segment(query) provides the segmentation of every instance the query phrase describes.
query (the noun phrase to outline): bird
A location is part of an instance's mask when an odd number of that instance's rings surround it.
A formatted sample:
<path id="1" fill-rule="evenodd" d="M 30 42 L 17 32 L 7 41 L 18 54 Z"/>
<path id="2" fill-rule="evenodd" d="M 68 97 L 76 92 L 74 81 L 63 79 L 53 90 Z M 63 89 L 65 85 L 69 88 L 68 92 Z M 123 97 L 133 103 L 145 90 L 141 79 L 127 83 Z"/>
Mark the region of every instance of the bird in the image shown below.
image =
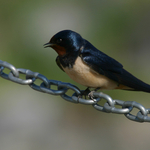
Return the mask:
<path id="1" fill-rule="evenodd" d="M 96 92 L 97 89 L 104 90 L 110 90 L 117 89 L 133 91 L 141 91 L 150 93 L 150 85 L 142 81 L 134 76 L 123 68 L 123 65 L 111 57 L 99 50 L 88 41 L 86 39 L 82 38 L 82 36 L 74 31 L 70 30 L 62 30 L 54 35 L 50 40 L 48 43 L 44 44 L 44 48 L 50 47 L 56 51 L 58 55 L 56 59 L 56 62 L 60 69 L 66 73 L 71 79 L 80 84 L 87 87 L 86 91 L 90 90 L 89 89 L 89 88 L 94 88 Z"/>

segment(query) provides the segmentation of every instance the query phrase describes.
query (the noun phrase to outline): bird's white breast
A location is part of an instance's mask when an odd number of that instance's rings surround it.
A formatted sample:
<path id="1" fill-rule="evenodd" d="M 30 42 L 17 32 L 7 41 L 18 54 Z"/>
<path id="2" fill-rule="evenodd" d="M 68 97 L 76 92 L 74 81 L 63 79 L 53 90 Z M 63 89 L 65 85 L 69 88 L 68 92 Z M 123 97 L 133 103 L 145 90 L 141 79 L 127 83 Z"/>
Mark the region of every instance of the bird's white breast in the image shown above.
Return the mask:
<path id="1" fill-rule="evenodd" d="M 77 58 L 74 65 L 73 64 L 73 68 L 67 68 L 69 67 L 64 68 L 62 65 L 62 67 L 67 74 L 70 78 L 78 83 L 88 87 L 92 87 L 95 88 L 100 87 L 102 89 L 113 89 L 117 87 L 117 85 L 118 87 L 117 82 L 116 82 L 110 79 L 103 75 L 99 74 L 92 69 L 82 61 L 81 57 L 77 57 Z"/>

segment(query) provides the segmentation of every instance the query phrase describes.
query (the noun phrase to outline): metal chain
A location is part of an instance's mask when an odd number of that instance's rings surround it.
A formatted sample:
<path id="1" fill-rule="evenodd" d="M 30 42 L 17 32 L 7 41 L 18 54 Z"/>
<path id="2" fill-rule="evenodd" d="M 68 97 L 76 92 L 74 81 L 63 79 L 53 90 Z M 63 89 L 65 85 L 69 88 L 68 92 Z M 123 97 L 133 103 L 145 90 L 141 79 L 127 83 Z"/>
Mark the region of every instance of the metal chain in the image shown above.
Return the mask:
<path id="1" fill-rule="evenodd" d="M 68 102 L 79 103 L 89 105 L 91 105 L 96 109 L 103 112 L 110 113 L 124 114 L 127 118 L 133 121 L 140 122 L 150 122 L 150 117 L 148 117 L 148 114 L 150 114 L 150 108 L 147 109 L 142 105 L 134 101 L 130 101 L 114 100 L 108 95 L 105 94 L 101 92 L 100 93 L 96 92 L 93 92 L 93 98 L 89 99 L 84 99 L 84 98 L 80 96 L 82 91 L 77 87 L 76 86 L 69 83 L 65 83 L 60 81 L 54 80 L 49 80 L 43 75 L 42 74 L 25 69 L 16 68 L 11 64 L 7 62 L 0 60 L 0 76 L 5 79 L 24 85 L 28 85 L 33 89 L 38 91 L 54 95 L 59 95 L 65 100 L 70 101 Z M 134 109 L 132 108 L 136 108 L 140 111 L 135 115 L 131 114 L 131 111 Z M 24 74 L 27 78 L 24 80 L 20 78 L 19 79 L 19 74 Z M 71 96 L 70 97 L 67 93 L 68 90 L 71 90 L 75 93 Z M 106 102 L 103 106 L 99 104 L 98 104 L 103 98 Z M 41 84 L 40 85 L 34 84 L 37 79 L 41 80 Z M 11 71 L 8 74 L 4 72 L 5 67 Z M 57 86 L 57 90 L 52 89 L 51 85 Z M 123 107 L 121 108 L 116 108 L 117 105 Z"/>

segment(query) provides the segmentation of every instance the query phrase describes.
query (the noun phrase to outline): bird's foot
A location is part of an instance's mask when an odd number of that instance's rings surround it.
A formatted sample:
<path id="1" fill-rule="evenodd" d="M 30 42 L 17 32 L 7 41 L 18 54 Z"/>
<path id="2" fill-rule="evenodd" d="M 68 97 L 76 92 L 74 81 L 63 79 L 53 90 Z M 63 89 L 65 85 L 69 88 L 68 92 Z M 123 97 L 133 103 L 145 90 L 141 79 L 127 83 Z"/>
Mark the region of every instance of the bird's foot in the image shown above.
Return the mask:
<path id="1" fill-rule="evenodd" d="M 94 98 L 93 93 L 96 91 L 91 91 L 88 95 L 89 98 L 93 100 Z"/>
<path id="2" fill-rule="evenodd" d="M 92 94 L 101 88 L 96 88 L 96 89 L 92 91 L 89 93 L 88 92 L 88 97 L 93 100 L 94 100 L 94 95 Z"/>
<path id="3" fill-rule="evenodd" d="M 84 96 L 85 100 L 87 95 L 88 97 L 88 95 L 91 91 L 90 92 L 89 87 L 87 88 L 83 91 L 81 91 L 81 95 L 78 96 L 78 98 L 80 98 Z"/>

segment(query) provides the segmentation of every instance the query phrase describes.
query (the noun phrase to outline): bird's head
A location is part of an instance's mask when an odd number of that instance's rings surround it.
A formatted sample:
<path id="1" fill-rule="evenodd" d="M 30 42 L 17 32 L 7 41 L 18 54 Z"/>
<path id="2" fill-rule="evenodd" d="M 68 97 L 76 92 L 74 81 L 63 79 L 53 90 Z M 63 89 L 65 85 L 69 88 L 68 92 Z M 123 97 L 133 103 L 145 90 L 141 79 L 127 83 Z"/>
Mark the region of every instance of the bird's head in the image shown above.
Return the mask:
<path id="1" fill-rule="evenodd" d="M 61 31 L 56 34 L 52 37 L 48 43 L 44 44 L 45 47 L 44 48 L 48 47 L 52 47 L 58 54 L 59 56 L 63 56 L 67 54 L 72 52 L 79 51 L 82 46 L 83 46 L 84 40 L 79 34 L 73 31 L 69 30 L 65 30 Z"/>

